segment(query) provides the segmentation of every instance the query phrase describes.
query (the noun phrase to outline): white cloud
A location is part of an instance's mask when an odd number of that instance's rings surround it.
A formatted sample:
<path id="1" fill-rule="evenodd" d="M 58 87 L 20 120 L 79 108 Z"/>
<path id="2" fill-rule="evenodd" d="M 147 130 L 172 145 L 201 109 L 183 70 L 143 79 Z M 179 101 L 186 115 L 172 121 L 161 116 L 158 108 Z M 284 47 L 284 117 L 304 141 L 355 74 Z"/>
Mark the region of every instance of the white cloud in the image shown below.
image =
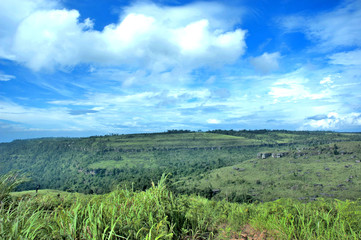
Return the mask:
<path id="1" fill-rule="evenodd" d="M 1 118 L 12 122 L 16 122 L 20 124 L 24 124 L 28 128 L 33 128 L 52 129 L 55 125 L 57 129 L 58 128 L 64 128 L 68 129 L 72 128 L 76 128 L 74 123 L 72 119 L 67 117 L 68 115 L 66 108 L 62 107 L 44 109 L 33 107 L 27 107 L 19 105 L 13 102 L 4 101 L 0 101 L 0 112 Z M 54 125 L 55 121 L 58 124 Z M 81 126 L 79 123 L 77 125 Z"/>
<path id="2" fill-rule="evenodd" d="M 209 99 L 211 92 L 207 89 L 173 89 L 153 92 L 150 91 L 123 95 L 112 93 L 100 93 L 89 95 L 85 100 L 57 101 L 48 102 L 53 106 L 46 108 L 32 107 L 20 105 L 11 101 L 0 101 L 0 115 L 3 120 L 15 122 L 21 127 L 28 129 L 59 130 L 63 129 L 65 131 L 72 129 L 79 131 L 116 132 L 121 128 L 131 128 L 133 132 L 138 130 L 144 132 L 145 126 L 157 126 L 153 131 L 165 130 L 165 128 L 184 123 L 183 127 L 189 128 L 190 124 L 204 124 L 204 119 L 210 118 L 215 112 L 202 112 L 186 114 L 182 114 L 182 110 L 187 109 L 192 109 L 198 107 L 200 103 L 205 102 Z M 209 104 L 210 108 L 214 103 L 210 102 Z M 196 99 L 196 101 L 188 101 Z"/>
<path id="3" fill-rule="evenodd" d="M 143 14 L 148 16 L 152 16 L 162 22 L 167 22 L 167 24 L 170 28 L 175 29 L 183 27 L 190 23 L 199 21 L 201 19 L 205 19 L 209 20 L 210 24 L 215 29 L 223 29 L 226 31 L 232 30 L 234 25 L 240 22 L 240 17 L 245 13 L 243 9 L 236 7 L 229 7 L 221 3 L 213 2 L 207 2 L 195 2 L 190 4 L 177 7 L 165 6 L 158 7 L 158 5 L 148 2 L 139 2 L 123 9 L 125 16 L 131 13 L 138 14 Z"/>
<path id="4" fill-rule="evenodd" d="M 329 61 L 331 64 L 346 65 L 361 65 L 361 49 L 359 49 L 357 50 L 345 52 L 342 52 L 334 54 L 328 57 L 331 60 Z"/>
<path id="5" fill-rule="evenodd" d="M 75 10 L 50 10 L 48 11 L 37 11 L 22 21 L 17 30 L 14 41 L 13 50 L 17 61 L 23 62 L 29 67 L 35 70 L 39 70 L 42 68 L 51 68 L 57 65 L 63 66 L 65 67 L 74 65 L 80 62 L 82 55 L 84 55 L 86 46 L 80 46 L 77 44 L 87 44 L 83 36 L 82 25 L 78 23 L 79 13 Z"/>
<path id="6" fill-rule="evenodd" d="M 273 98 L 275 102 L 288 102 L 301 100 L 305 101 L 312 100 L 320 100 L 314 102 L 325 101 L 334 103 L 337 102 L 344 102 L 339 99 L 343 89 L 351 87 L 345 85 L 348 78 L 337 72 L 331 69 L 322 69 L 310 71 L 307 67 L 302 67 L 294 71 L 284 74 L 267 75 L 267 84 L 272 83 L 265 89 L 267 94 Z"/>
<path id="7" fill-rule="evenodd" d="M 219 124 L 220 122 L 220 120 L 216 119 L 209 119 L 208 118 L 207 123 L 212 124 Z"/>
<path id="8" fill-rule="evenodd" d="M 327 117 L 330 119 L 335 119 L 339 118 L 339 114 L 335 112 L 332 112 L 328 113 Z"/>
<path id="9" fill-rule="evenodd" d="M 0 73 L 0 81 L 8 81 L 12 79 L 15 79 L 16 77 L 12 75 L 9 75 Z"/>
<path id="10" fill-rule="evenodd" d="M 324 77 L 320 82 L 320 84 L 325 85 L 323 84 L 327 84 L 328 85 L 333 83 L 333 80 L 331 80 L 331 76 L 326 76 L 328 77 Z"/>
<path id="11" fill-rule="evenodd" d="M 272 87 L 270 87 L 269 95 L 276 99 L 282 98 L 286 98 L 292 100 L 296 100 L 308 98 L 313 99 L 319 99 L 324 98 L 328 95 L 326 91 L 322 91 L 318 93 L 311 93 L 311 91 L 305 85 L 308 81 L 308 79 L 298 78 L 293 78 L 292 77 L 288 78 L 280 79 L 274 83 Z"/>
<path id="12" fill-rule="evenodd" d="M 37 11 L 48 10 L 60 7 L 56 0 L 1 0 L 0 3 L 0 57 L 10 59 L 15 59 L 14 55 L 11 51 L 12 45 L 17 28 L 21 22 L 27 17 L 33 13 Z"/>
<path id="13" fill-rule="evenodd" d="M 138 3 L 124 9 L 118 23 L 108 25 L 101 31 L 93 30 L 93 21 L 87 19 L 82 22 L 79 21 L 80 14 L 77 10 L 57 9 L 49 9 L 56 4 L 42 4 L 47 2 L 33 0 L 33 6 L 24 7 L 25 11 L 18 13 L 21 17 L 12 19 L 12 29 L 13 33 L 5 32 L 0 36 L 0 41 L 8 41 L 6 50 L 0 46 L 0 56 L 21 62 L 33 70 L 71 67 L 82 63 L 120 65 L 124 65 L 134 67 L 141 66 L 157 72 L 165 71 L 171 68 L 178 68 L 188 71 L 206 65 L 216 66 L 234 62 L 245 52 L 245 31 L 240 29 L 232 29 L 237 20 L 234 10 L 217 3 L 207 3 L 206 9 L 204 3 L 194 4 L 181 7 L 162 7 L 149 3 Z M 20 0 L 13 3 L 7 1 L 0 6 L 0 12 L 10 6 L 22 5 Z M 10 41 L 15 44 L 9 46 Z"/>
<path id="14" fill-rule="evenodd" d="M 295 15 L 280 19 L 280 24 L 284 27 L 286 31 L 303 31 L 309 39 L 319 42 L 318 48 L 321 47 L 327 50 L 339 47 L 357 46 L 361 46 L 361 0 L 351 0 L 349 1 L 345 1 L 336 8 L 334 10 L 322 13 L 315 16 L 309 16 Z"/>
<path id="15" fill-rule="evenodd" d="M 195 98 L 199 99 L 199 101 L 204 101 L 210 97 L 211 93 L 208 89 L 196 89 L 192 90 L 188 89 L 171 89 L 173 90 L 155 91 L 148 91 L 130 94 L 103 93 L 89 94 L 84 100 L 80 99 L 73 101 L 60 101 L 58 100 L 49 102 L 50 104 L 67 106 L 98 106 L 92 110 L 98 110 L 100 109 L 105 110 L 111 108 L 122 108 L 122 111 L 133 111 L 133 107 L 137 107 L 143 111 L 149 111 L 149 107 L 155 107 L 159 106 L 159 103 L 166 103 L 168 101 L 174 101 L 182 102 L 179 107 L 192 107 L 199 102 L 193 103 L 182 103 L 187 100 Z M 151 112 L 155 109 L 150 109 Z M 165 105 L 167 104 L 160 104 Z"/>
<path id="16" fill-rule="evenodd" d="M 263 74 L 266 74 L 278 69 L 279 68 L 279 64 L 278 61 L 281 57 L 280 53 L 279 52 L 269 53 L 265 52 L 260 56 L 252 58 L 250 60 L 251 63 L 255 69 Z"/>
<path id="17" fill-rule="evenodd" d="M 353 113 L 343 114 L 344 115 L 334 112 L 330 112 L 322 119 L 309 119 L 305 123 L 303 127 L 305 129 L 337 129 L 343 129 L 360 127 L 361 125 L 361 113 L 351 112 Z"/>

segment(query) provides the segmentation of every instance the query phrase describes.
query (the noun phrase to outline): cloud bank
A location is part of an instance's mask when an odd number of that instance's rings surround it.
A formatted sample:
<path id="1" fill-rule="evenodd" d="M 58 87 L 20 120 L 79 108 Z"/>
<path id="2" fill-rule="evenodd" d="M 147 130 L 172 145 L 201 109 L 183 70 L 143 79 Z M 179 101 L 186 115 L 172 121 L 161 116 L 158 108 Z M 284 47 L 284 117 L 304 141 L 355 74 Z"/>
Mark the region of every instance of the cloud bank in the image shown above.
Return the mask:
<path id="1" fill-rule="evenodd" d="M 349 129 L 356 128 L 360 126 L 361 126 L 361 113 L 354 113 L 356 112 L 345 114 L 339 114 L 335 112 L 331 112 L 326 115 L 321 115 L 310 117 L 306 119 L 307 121 L 304 126 L 307 129 L 321 129 L 326 130 L 333 129 Z"/>

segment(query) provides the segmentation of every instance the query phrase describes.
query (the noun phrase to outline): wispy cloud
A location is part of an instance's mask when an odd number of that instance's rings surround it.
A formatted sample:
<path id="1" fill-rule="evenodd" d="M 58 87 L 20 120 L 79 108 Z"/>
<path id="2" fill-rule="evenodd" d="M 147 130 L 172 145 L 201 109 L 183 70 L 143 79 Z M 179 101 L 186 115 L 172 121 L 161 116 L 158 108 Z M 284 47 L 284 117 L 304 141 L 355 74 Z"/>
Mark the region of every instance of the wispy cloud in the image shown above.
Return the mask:
<path id="1" fill-rule="evenodd" d="M 70 110 L 69 113 L 71 115 L 81 115 L 86 114 L 97 113 L 98 111 L 90 109 L 79 109 L 75 110 L 74 108 L 74 110 Z"/>
<path id="2" fill-rule="evenodd" d="M 320 86 L 317 86 L 318 91 L 312 90 L 308 87 L 309 83 L 309 79 L 302 76 L 302 75 L 298 76 L 294 74 L 292 74 L 287 77 L 280 79 L 273 83 L 268 94 L 277 100 L 279 99 L 283 99 L 287 101 L 293 101 L 303 99 L 323 99 L 331 97 L 332 93 L 328 87 L 320 88 Z M 320 83 L 320 85 L 324 85 L 323 79 Z M 316 84 L 311 84 L 314 85 Z"/>
<path id="3" fill-rule="evenodd" d="M 339 6 L 332 10 L 315 15 L 304 15 L 298 14 L 285 17 L 279 19 L 279 23 L 283 26 L 286 31 L 290 32 L 299 31 L 304 33 L 309 39 L 318 43 L 317 49 L 320 50 L 320 47 L 325 50 L 329 50 L 341 47 L 361 47 L 361 25 L 359 24 L 361 21 L 361 1 L 359 0 L 343 1 Z"/>
<path id="4" fill-rule="evenodd" d="M 12 75 L 4 74 L 0 73 L 0 81 L 9 81 L 16 78 L 16 77 Z"/>
<path id="5" fill-rule="evenodd" d="M 361 65 L 361 49 L 352 51 L 345 52 L 341 52 L 333 54 L 327 58 L 331 59 L 330 60 L 331 65 L 332 64 L 345 65 L 347 66 L 352 65 Z"/>

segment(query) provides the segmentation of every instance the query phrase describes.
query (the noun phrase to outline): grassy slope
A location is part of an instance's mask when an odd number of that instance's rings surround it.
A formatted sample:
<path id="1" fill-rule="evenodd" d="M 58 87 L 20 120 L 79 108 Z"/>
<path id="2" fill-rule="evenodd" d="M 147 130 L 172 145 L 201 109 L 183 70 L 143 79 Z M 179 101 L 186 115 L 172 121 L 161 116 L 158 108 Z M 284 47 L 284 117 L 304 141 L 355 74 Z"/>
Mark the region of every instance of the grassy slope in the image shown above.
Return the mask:
<path id="1" fill-rule="evenodd" d="M 77 196 L 81 196 L 84 194 L 78 193 L 70 193 L 65 191 L 50 189 L 39 189 L 37 194 L 35 190 L 31 190 L 15 192 L 11 192 L 10 195 L 15 198 L 18 199 L 32 197 L 41 197 L 45 196 L 52 197 L 60 197 Z"/>
<path id="2" fill-rule="evenodd" d="M 125 190 L 117 190 L 105 195 L 77 195 L 68 193 L 66 197 L 62 198 L 52 195 L 57 193 L 44 191 L 39 195 L 24 199 L 20 201 L 15 201 L 6 208 L 0 207 L 0 238 L 5 239 L 153 239 L 237 239 L 246 237 L 253 239 L 256 234 L 281 239 L 361 239 L 361 225 L 359 221 L 361 214 L 361 207 L 360 202 L 325 201 L 321 200 L 305 204 L 289 199 L 283 199 L 262 204 L 239 204 L 222 201 L 217 202 L 194 196 L 175 196 L 167 190 L 162 179 L 158 186 L 154 186 L 146 191 L 136 192 Z M 22 196 L 28 196 L 28 193 L 23 193 Z"/>
<path id="3" fill-rule="evenodd" d="M 254 158 L 232 166 L 213 170 L 201 177 L 189 179 L 185 178 L 178 183 L 180 188 L 219 189 L 222 191 L 215 197 L 221 199 L 233 195 L 249 195 L 257 199 L 264 201 L 268 201 L 284 197 L 298 198 L 307 200 L 317 197 L 329 197 L 341 199 L 356 199 L 361 197 L 361 163 L 356 163 L 356 161 L 361 160 L 361 153 L 360 142 L 344 142 L 342 143 L 337 143 L 337 147 L 338 154 L 335 155 L 334 144 L 325 145 L 299 150 L 290 150 L 289 156 L 280 158 L 274 158 L 270 157 L 265 159 Z M 307 154 L 303 156 L 296 156 L 302 153 Z M 340 154 L 345 151 L 347 154 Z M 240 171 L 233 168 L 240 168 Z"/>
<path id="4" fill-rule="evenodd" d="M 87 168 L 92 169 L 96 169 L 101 168 L 108 169 L 139 166 L 143 164 L 147 167 L 158 167 L 159 163 L 154 164 L 157 160 L 158 154 L 153 154 L 152 150 L 171 151 L 188 150 L 178 154 L 174 154 L 176 159 L 180 155 L 186 155 L 189 150 L 207 149 L 211 148 L 216 149 L 253 146 L 260 146 L 266 144 L 303 144 L 304 140 L 304 136 L 300 136 L 296 134 L 288 133 L 274 133 L 269 136 L 264 134 L 260 134 L 252 138 L 248 138 L 241 136 L 233 136 L 221 134 L 207 133 L 185 133 L 181 134 L 175 134 L 131 135 L 111 136 L 97 139 L 93 146 L 104 144 L 111 150 L 119 151 L 125 151 L 122 155 L 122 161 L 112 160 L 98 161 L 88 165 Z M 330 134 L 334 135 L 332 140 L 348 140 L 347 134 L 343 134 L 336 137 L 336 134 L 329 133 L 325 133 L 324 137 Z M 308 137 L 308 141 L 312 142 L 320 139 L 319 136 Z M 196 150 L 191 155 L 197 156 Z M 146 152 L 137 152 L 137 150 L 142 150 Z M 189 155 L 184 158 L 189 158 Z"/>
<path id="5" fill-rule="evenodd" d="M 243 137 L 223 135 L 218 134 L 206 133 L 183 133 L 181 134 L 166 134 L 140 135 L 110 136 L 106 139 L 112 142 L 108 146 L 115 147 L 119 147 L 125 149 L 150 149 L 154 147 L 162 149 L 165 148 L 184 148 L 203 147 L 230 146 L 234 146 L 256 144 L 262 143 L 258 140 L 247 139 Z"/>

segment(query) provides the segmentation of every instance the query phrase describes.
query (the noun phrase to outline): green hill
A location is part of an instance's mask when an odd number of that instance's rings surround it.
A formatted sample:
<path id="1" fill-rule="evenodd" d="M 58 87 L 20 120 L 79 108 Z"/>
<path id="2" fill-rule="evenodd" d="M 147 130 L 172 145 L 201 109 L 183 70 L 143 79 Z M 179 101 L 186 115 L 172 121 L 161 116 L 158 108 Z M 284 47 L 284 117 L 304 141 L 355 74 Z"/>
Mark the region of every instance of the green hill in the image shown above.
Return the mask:
<path id="1" fill-rule="evenodd" d="M 18 190 L 30 190 L 40 185 L 42 189 L 56 189 L 70 192 L 93 193 L 100 194 L 110 192 L 118 186 L 138 190 L 144 190 L 151 187 L 151 181 L 157 181 L 163 173 L 169 173 L 169 186 L 175 193 L 198 194 L 208 198 L 222 199 L 226 198 L 235 201 L 266 201 L 287 196 L 295 198 L 333 197 L 355 199 L 360 197 L 360 192 L 356 190 L 360 183 L 357 174 L 360 165 L 353 163 L 360 158 L 359 146 L 361 134 L 357 133 L 314 132 L 302 131 L 275 131 L 263 130 L 249 131 L 217 130 L 205 132 L 174 131 L 162 133 L 96 136 L 85 138 L 47 138 L 15 141 L 0 144 L 0 175 L 17 169 L 26 174 L 33 180 L 19 186 Z M 280 158 L 257 159 L 257 153 L 262 152 L 268 153 L 287 152 L 287 156 Z M 305 155 L 297 156 L 297 151 L 302 151 Z M 339 149 L 332 149 L 336 143 Z M 346 169 L 345 165 L 354 165 Z"/>
<path id="2" fill-rule="evenodd" d="M 177 183 L 179 189 L 206 192 L 216 191 L 214 198 L 219 199 L 227 199 L 240 202 L 247 201 L 269 201 L 281 198 L 295 198 L 308 201 L 320 197 L 324 198 L 351 199 L 357 199 L 361 197 L 361 162 L 361 142 L 341 142 L 331 144 L 321 145 L 313 147 L 290 149 L 287 151 L 282 151 L 268 152 L 272 155 L 265 158 L 253 156 L 251 159 L 235 165 L 212 170 L 198 177 L 185 177 Z"/>

